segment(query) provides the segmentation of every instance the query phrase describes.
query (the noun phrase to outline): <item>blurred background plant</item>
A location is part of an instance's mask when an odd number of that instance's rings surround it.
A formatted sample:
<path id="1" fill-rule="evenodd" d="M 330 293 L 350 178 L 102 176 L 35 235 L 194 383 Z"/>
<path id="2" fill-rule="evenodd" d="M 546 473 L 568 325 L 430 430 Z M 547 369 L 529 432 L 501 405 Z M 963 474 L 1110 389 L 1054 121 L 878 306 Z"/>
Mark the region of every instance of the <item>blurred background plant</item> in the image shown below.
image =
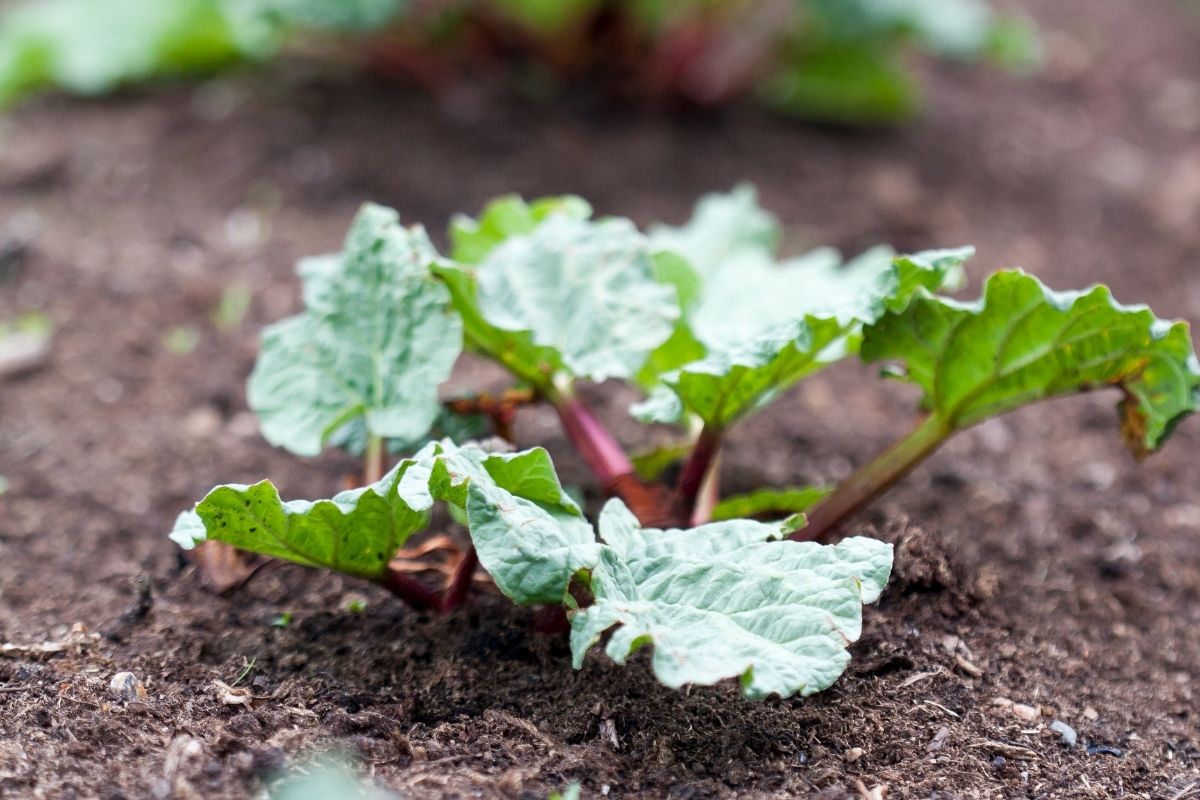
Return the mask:
<path id="1" fill-rule="evenodd" d="M 170 0 L 21 0 L 0 15 L 0 107 L 47 88 L 92 96 L 145 80 L 212 73 L 242 62 L 262 62 L 284 53 L 304 53 L 331 62 L 346 62 L 443 92 L 464 82 L 503 76 L 509 85 L 532 97 L 553 98 L 568 86 L 584 86 L 607 97 L 714 107 L 747 94 L 788 115 L 834 122 L 893 122 L 909 116 L 919 107 L 919 88 L 912 57 L 922 54 L 957 60 L 984 60 L 1012 68 L 1028 68 L 1037 62 L 1037 40 L 1031 24 L 1021 17 L 998 14 L 983 0 Z"/>

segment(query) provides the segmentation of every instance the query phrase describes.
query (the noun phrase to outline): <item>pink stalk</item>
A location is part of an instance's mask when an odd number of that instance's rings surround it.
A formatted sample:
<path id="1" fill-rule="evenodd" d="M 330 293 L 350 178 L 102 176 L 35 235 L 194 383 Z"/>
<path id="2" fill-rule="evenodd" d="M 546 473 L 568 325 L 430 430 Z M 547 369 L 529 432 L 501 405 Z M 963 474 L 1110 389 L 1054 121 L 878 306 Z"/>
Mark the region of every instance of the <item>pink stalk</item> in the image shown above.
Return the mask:
<path id="1" fill-rule="evenodd" d="M 560 418 L 566 435 L 597 478 L 607 487 L 620 478 L 635 472 L 634 466 L 619 443 L 582 400 L 573 395 L 567 396 L 554 394 L 549 397 Z"/>
<path id="2" fill-rule="evenodd" d="M 450 581 L 444 591 L 440 601 L 439 610 L 444 613 L 451 612 L 463 604 L 467 598 L 478 562 L 478 555 L 473 545 L 469 545 L 455 569 Z"/>
<path id="3" fill-rule="evenodd" d="M 717 490 L 716 476 L 722 440 L 721 432 L 716 428 L 704 426 L 680 475 L 677 491 L 680 507 L 686 516 L 689 524 L 701 524 L 706 521 L 711 511 L 711 505 L 715 505 L 714 495 Z M 709 508 L 702 509 L 702 505 Z"/>

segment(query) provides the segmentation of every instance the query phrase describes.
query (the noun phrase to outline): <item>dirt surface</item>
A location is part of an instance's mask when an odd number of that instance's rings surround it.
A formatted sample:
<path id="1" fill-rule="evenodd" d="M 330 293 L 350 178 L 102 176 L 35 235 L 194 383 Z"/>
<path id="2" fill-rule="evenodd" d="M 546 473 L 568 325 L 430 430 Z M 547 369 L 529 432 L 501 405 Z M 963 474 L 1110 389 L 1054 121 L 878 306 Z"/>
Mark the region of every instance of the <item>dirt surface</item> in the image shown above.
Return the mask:
<path id="1" fill-rule="evenodd" d="M 977 244 L 972 291 L 990 268 L 1021 263 L 1060 289 L 1105 280 L 1125 302 L 1150 302 L 1161 315 L 1200 318 L 1200 20 L 1172 2 L 1030 0 L 1029 9 L 1046 31 L 1047 70 L 1030 79 L 942 67 L 931 72 L 927 116 L 902 130 L 853 133 L 794 125 L 742 107 L 715 118 L 537 109 L 480 94 L 438 103 L 387 85 L 259 75 L 96 102 L 40 101 L 0 122 L 0 236 L 11 252 L 0 260 L 0 319 L 38 308 L 58 327 L 48 362 L 0 385 L 0 472 L 11 484 L 0 502 L 0 642 L 19 646 L 0 651 L 0 797 L 241 798 L 262 791 L 276 771 L 332 747 L 350 753 L 377 782 L 412 797 L 538 797 L 577 779 L 588 797 L 861 797 L 883 785 L 889 798 L 1184 798 L 1200 796 L 1200 545 L 1200 422 L 1187 422 L 1165 452 L 1138 466 L 1120 448 L 1109 395 L 1054 402 L 988 424 L 953 441 L 862 520 L 899 543 L 896 580 L 872 609 L 849 671 L 833 689 L 812 699 L 745 703 L 730 686 L 673 692 L 656 685 L 643 657 L 619 669 L 597 654 L 573 672 L 564 640 L 530 633 L 530 616 L 480 587 L 471 606 L 444 620 L 410 612 L 381 590 L 293 566 L 271 568 L 231 598 L 209 594 L 164 534 L 177 514 L 216 482 L 274 478 L 288 496 L 326 496 L 354 466 L 338 455 L 300 463 L 259 440 L 243 395 L 259 328 L 297 307 L 294 258 L 335 248 L 358 202 L 377 199 L 440 232 L 449 215 L 505 191 L 583 193 L 602 211 L 677 222 L 698 194 L 750 178 L 787 224 L 790 249 L 828 242 L 852 252 L 880 240 L 905 248 Z M 729 488 L 836 480 L 912 425 L 913 393 L 850 364 L 813 380 L 737 433 L 724 467 Z M 584 480 L 547 414 L 534 411 L 518 425 L 523 443 L 549 442 L 569 480 Z M 211 315 L 234 280 L 254 297 L 245 320 L 217 326 Z M 130 670 L 145 684 L 145 698 L 125 704 L 108 696 L 110 677 Z M 214 682 L 237 680 L 258 698 L 251 707 L 225 704 Z M 637 433 L 614 400 L 602 409 L 634 447 Z M 1048 726 L 1057 719 L 1075 728 L 1080 743 L 1068 748 Z M 73 645 L 51 655 L 20 648 L 68 636 Z"/>

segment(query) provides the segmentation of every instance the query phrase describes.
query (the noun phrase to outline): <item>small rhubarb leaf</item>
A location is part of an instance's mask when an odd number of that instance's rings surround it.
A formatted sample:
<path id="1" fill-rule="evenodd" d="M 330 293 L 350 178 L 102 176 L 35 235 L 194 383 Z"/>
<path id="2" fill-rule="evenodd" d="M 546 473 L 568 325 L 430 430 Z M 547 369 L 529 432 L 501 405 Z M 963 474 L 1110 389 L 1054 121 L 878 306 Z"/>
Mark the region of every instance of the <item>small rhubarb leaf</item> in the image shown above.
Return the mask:
<path id="1" fill-rule="evenodd" d="M 335 495 L 332 499 L 315 501 L 282 501 L 278 491 L 268 480 L 250 486 L 233 484 L 215 487 L 191 512 L 181 513 L 171 538 L 185 546 L 207 540 L 222 541 L 245 550 L 309 566 L 327 568 L 366 579 L 378 579 L 397 550 L 415 533 L 426 528 L 429 513 L 410 507 L 396 491 L 412 461 L 403 461 L 375 484 Z"/>
<path id="2" fill-rule="evenodd" d="M 647 401 L 633 406 L 632 413 L 640 419 L 655 422 L 678 422 L 685 410 L 695 414 L 707 425 L 717 429 L 726 428 L 738 419 L 771 400 L 777 393 L 841 356 L 842 349 L 837 346 L 849 331 L 835 320 L 809 317 L 799 322 L 782 325 L 749 343 L 739 343 L 727 350 L 713 350 L 706 356 L 679 369 L 665 373 L 661 378 L 662 384 L 674 394 L 674 399 L 661 391 L 651 394 Z"/>
<path id="3" fill-rule="evenodd" d="M 775 325 L 748 339 L 731 333 L 719 343 L 711 342 L 707 356 L 661 375 L 659 381 L 674 397 L 657 387 L 645 402 L 634 406 L 631 412 L 641 420 L 653 422 L 678 422 L 689 411 L 713 429 L 724 429 L 768 402 L 795 382 L 857 350 L 863 324 L 872 322 L 891 309 L 902 309 L 918 290 L 937 289 L 956 276 L 970 249 L 924 253 L 899 257 L 880 270 L 874 256 L 838 270 L 822 262 L 811 262 L 812 276 L 806 268 L 788 280 L 796 285 L 800 304 L 810 309 L 800 319 Z M 824 301 L 814 300 L 824 288 Z"/>
<path id="4" fill-rule="evenodd" d="M 691 222 L 679 228 L 659 227 L 652 231 L 652 246 L 687 258 L 703 282 L 693 301 L 684 304 L 684 318 L 667 344 L 657 349 L 638 378 L 650 396 L 631 410 L 636 417 L 647 422 L 677 422 L 690 412 L 715 429 L 725 428 L 771 400 L 795 382 L 857 350 L 862 327 L 888 311 L 901 309 L 918 289 L 935 290 L 957 280 L 970 248 L 895 257 L 889 248 L 879 246 L 844 264 L 838 252 L 825 248 L 779 262 L 774 251 L 780 233 L 774 219 L 756 203 L 752 188 L 741 186 L 728 195 L 710 195 L 699 202 Z"/>
<path id="5" fill-rule="evenodd" d="M 413 457 L 413 463 L 401 480 L 398 492 L 412 508 L 429 509 L 437 500 L 466 509 L 468 485 L 473 482 L 491 484 L 557 513 L 580 516 L 582 512 L 560 483 L 549 454 L 541 447 L 514 453 L 492 453 L 473 443 L 458 446 L 447 440 L 429 444 Z"/>
<path id="6" fill-rule="evenodd" d="M 587 220 L 591 215 L 591 206 L 581 198 L 575 196 L 545 197 L 528 203 L 517 195 L 508 195 L 489 202 L 477 220 L 464 215 L 455 215 L 450 224 L 449 233 L 452 260 L 464 264 L 477 265 L 500 243 L 511 237 L 529 234 L 542 222 L 553 214 L 562 214 L 574 219 Z"/>
<path id="7" fill-rule="evenodd" d="M 351 422 L 362 418 L 370 434 L 411 442 L 425 436 L 439 415 L 437 386 L 446 379 L 462 347 L 462 322 L 451 305 L 449 291 L 428 269 L 436 254 L 422 228 L 401 228 L 395 211 L 367 204 L 352 223 L 342 254 L 301 261 L 306 311 L 269 327 L 264 333 L 260 356 L 248 383 L 248 401 L 260 418 L 265 439 L 301 455 L 317 455 L 332 435 Z"/>
<path id="8" fill-rule="evenodd" d="M 596 541 L 593 526 L 580 516 L 553 512 L 534 502 L 517 496 L 494 484 L 482 481 L 470 481 L 466 506 L 468 525 L 480 562 L 506 596 L 519 604 L 566 603 L 569 584 L 576 573 L 593 568 L 598 560 L 601 547 Z"/>
<path id="9" fill-rule="evenodd" d="M 184 550 L 191 550 L 206 539 L 206 531 L 203 521 L 194 510 L 188 510 L 180 513 L 177 518 L 169 537 Z"/>
<path id="10" fill-rule="evenodd" d="M 645 239 L 628 220 L 610 219 L 593 222 L 553 214 L 529 235 L 510 238 L 490 252 L 476 272 L 478 312 L 489 325 L 510 332 L 529 332 L 533 344 L 554 351 L 570 375 L 600 382 L 608 378 L 632 378 L 650 354 L 670 336 L 680 312 L 675 287 L 659 283 Z"/>
<path id="11" fill-rule="evenodd" d="M 595 603 L 573 615 L 571 643 L 576 667 L 605 631 L 613 629 L 605 651 L 619 665 L 644 645 L 654 646 L 652 665 L 657 678 L 672 689 L 688 684 L 710 685 L 729 678 L 739 678 L 744 696 L 751 698 L 813 694 L 833 684 L 850 660 L 846 647 L 861 634 L 861 604 L 877 599 L 891 571 L 891 545 L 859 536 L 831 546 L 777 540 L 782 527 L 749 521 L 712 523 L 689 531 L 639 529 L 631 513 L 612 500 L 601 517 L 600 532 L 606 544 L 589 576 Z"/>
<path id="12" fill-rule="evenodd" d="M 861 354 L 865 361 L 897 361 L 904 367 L 904 377 L 924 389 L 924 405 L 949 433 L 1041 399 L 1110 386 L 1119 387 L 1125 395 L 1120 407 L 1122 430 L 1131 449 L 1139 457 L 1159 448 L 1181 418 L 1194 411 L 1200 371 L 1186 323 L 1161 321 L 1145 306 L 1122 306 L 1114 301 L 1108 288 L 1099 285 L 1081 292 L 1055 292 L 1020 270 L 1004 270 L 989 277 L 979 302 L 964 303 L 921 293 L 902 310 L 890 312 L 866 329 Z"/>
<path id="13" fill-rule="evenodd" d="M 766 514 L 773 514 L 781 516 L 803 513 L 832 492 L 832 488 L 818 487 L 801 487 L 784 489 L 762 489 L 746 494 L 730 496 L 719 501 L 713 509 L 711 515 L 713 520 L 717 521 L 748 518 Z"/>

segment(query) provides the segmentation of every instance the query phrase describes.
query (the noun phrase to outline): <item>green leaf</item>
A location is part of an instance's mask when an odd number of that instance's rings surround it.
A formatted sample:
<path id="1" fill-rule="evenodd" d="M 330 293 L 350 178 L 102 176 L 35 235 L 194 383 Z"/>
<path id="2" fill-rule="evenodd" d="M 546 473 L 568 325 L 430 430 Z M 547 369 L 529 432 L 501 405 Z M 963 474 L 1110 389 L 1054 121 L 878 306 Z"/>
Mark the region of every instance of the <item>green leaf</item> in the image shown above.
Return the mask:
<path id="1" fill-rule="evenodd" d="M 459 447 L 448 441 L 430 443 L 412 458 L 403 460 L 376 484 L 335 495 L 331 500 L 284 502 L 271 482 L 217 486 L 193 510 L 180 514 L 170 537 L 187 550 L 206 538 L 226 542 L 239 548 L 309 566 L 326 568 L 369 579 L 378 579 L 397 550 L 415 533 L 427 527 L 430 510 L 436 500 L 467 508 L 468 484 L 488 487 L 537 508 L 565 529 L 587 529 L 589 542 L 594 539 L 579 507 L 560 485 L 548 453 L 540 448 L 517 453 L 489 453 L 473 443 Z M 490 553 L 516 549 L 502 541 L 493 541 Z"/>
<path id="2" fill-rule="evenodd" d="M 647 400 L 633 407 L 632 414 L 648 422 L 677 422 L 690 412 L 712 428 L 723 429 L 765 404 L 800 379 L 856 351 L 862 324 L 875 320 L 887 310 L 901 308 L 919 288 L 936 289 L 957 279 L 970 250 L 935 251 L 893 258 L 889 248 L 876 248 L 845 265 L 835 251 L 822 249 L 777 264 L 767 214 L 756 206 L 751 190 L 742 188 L 729 195 L 710 196 L 700 202 L 692 222 L 679 229 L 658 228 L 658 243 L 690 254 L 719 252 L 723 261 L 703 261 L 704 283 L 697 302 L 688 311 L 683 329 L 695 335 L 670 353 L 677 355 L 688 345 L 704 353 L 671 369 L 662 363 L 663 347 L 650 363 L 659 367 L 654 377 L 661 386 L 653 388 Z M 643 373 L 642 385 L 652 384 Z"/>
<path id="3" fill-rule="evenodd" d="M 425 437 L 440 413 L 436 387 L 446 379 L 462 347 L 462 321 L 451 306 L 449 290 L 428 271 L 436 255 L 422 228 L 401 228 L 395 211 L 367 204 L 354 221 L 341 254 L 301 261 L 299 270 L 304 282 L 305 312 L 266 328 L 259 358 L 248 384 L 248 402 L 261 418 L 263 435 L 271 442 L 302 455 L 317 455 L 330 437 L 352 421 L 362 419 L 369 433 L 410 442 Z"/>
<path id="4" fill-rule="evenodd" d="M 530 331 L 509 331 L 491 324 L 484 316 L 479 304 L 476 280 L 472 270 L 447 261 L 440 261 L 430 268 L 445 284 L 450 293 L 454 307 L 459 313 L 463 323 L 465 341 L 475 351 L 495 360 L 523 382 L 535 388 L 544 388 L 550 385 L 553 375 L 563 368 L 561 357 L 554 349 L 535 344 Z"/>
<path id="5" fill-rule="evenodd" d="M 737 344 L 728 351 L 712 350 L 708 356 L 662 376 L 662 382 L 675 396 L 674 402 L 664 393 L 652 394 L 648 401 L 635 405 L 631 411 L 640 419 L 655 422 L 678 422 L 684 410 L 696 414 L 706 425 L 722 430 L 743 416 L 771 400 L 782 390 L 841 356 L 845 348 L 834 347 L 849 333 L 847 326 L 830 319 L 808 317 L 803 321 L 783 326 L 746 345 Z"/>
<path id="6" fill-rule="evenodd" d="M 672 466 L 683 461 L 690 453 L 694 446 L 692 442 L 685 441 L 652 448 L 632 455 L 631 460 L 639 477 L 648 482 L 656 481 Z"/>
<path id="7" fill-rule="evenodd" d="M 703 279 L 720 269 L 736 254 L 748 250 L 773 255 L 776 251 L 781 235 L 778 219 L 758 205 L 756 189 L 751 184 L 741 183 L 728 193 L 710 193 L 698 200 L 690 221 L 679 227 L 663 225 L 651 226 L 648 234 L 652 249 L 677 254 L 685 259 Z"/>
<path id="8" fill-rule="evenodd" d="M 801 487 L 784 489 L 762 489 L 745 494 L 727 497 L 719 501 L 713 509 L 711 516 L 714 521 L 719 521 L 753 517 L 764 514 L 796 514 L 805 512 L 816 503 L 831 493 L 833 489 L 824 487 Z"/>
<path id="9" fill-rule="evenodd" d="M 674 287 L 659 284 L 645 239 L 628 220 L 614 219 L 592 222 L 554 214 L 528 235 L 510 238 L 489 253 L 476 273 L 478 313 L 490 327 L 511 332 L 529 332 L 533 344 L 551 350 L 571 376 L 599 380 L 634 377 L 652 351 L 669 338 L 680 313 Z M 487 352 L 496 352 L 504 343 L 485 341 L 480 343 Z"/>
<path id="10" fill-rule="evenodd" d="M 831 686 L 850 660 L 846 647 L 861 634 L 861 604 L 877 600 L 891 570 L 891 545 L 857 537 L 832 546 L 772 540 L 781 535 L 781 526 L 745 521 L 715 523 L 688 531 L 642 530 L 619 501 L 610 501 L 601 517 L 600 530 L 606 545 L 590 575 L 594 604 L 573 616 L 571 641 L 576 667 L 605 631 L 613 628 L 605 652 L 620 665 L 641 646 L 652 645 L 655 677 L 671 688 L 738 678 L 746 697 L 807 695 Z"/>
<path id="11" fill-rule="evenodd" d="M 464 215 L 457 215 L 450 222 L 451 259 L 461 264 L 478 265 L 498 244 L 512 237 L 532 233 L 539 224 L 553 214 L 562 214 L 574 219 L 585 220 L 591 217 L 591 206 L 585 201 L 577 196 L 546 197 L 527 203 L 517 195 L 506 195 L 490 202 L 477 220 Z"/>
<path id="12" fill-rule="evenodd" d="M 269 480 L 248 486 L 233 484 L 215 487 L 192 511 L 181 514 L 170 537 L 185 548 L 207 539 L 222 541 L 245 550 L 309 566 L 327 568 L 366 579 L 378 579 L 394 555 L 410 536 L 424 529 L 429 521 L 427 511 L 413 508 L 397 493 L 401 480 L 413 462 L 404 460 L 376 484 L 338 494 L 332 499 L 313 502 L 302 500 L 284 501 Z"/>
<path id="13" fill-rule="evenodd" d="M 1038 400 L 1108 386 L 1120 387 L 1126 396 L 1120 406 L 1121 426 L 1128 445 L 1139 457 L 1159 447 L 1182 417 L 1194 411 L 1200 372 L 1186 323 L 1159 321 L 1147 307 L 1117 305 L 1106 286 L 1097 286 L 1082 292 L 1053 292 L 1033 277 L 1016 269 L 991 275 L 978 302 L 962 303 L 921 292 L 905 309 L 890 312 L 866 329 L 861 353 L 865 361 L 899 361 L 905 369 L 905 377 L 925 390 L 924 405 L 951 432 Z"/>
<path id="14" fill-rule="evenodd" d="M 758 93 L 763 102 L 781 112 L 808 119 L 850 123 L 894 123 L 910 117 L 919 104 L 919 93 L 915 80 L 896 57 L 896 48 L 890 43 L 874 41 L 860 43 L 835 41 L 827 44 L 805 48 L 784 58 L 781 69 L 758 86 Z"/>
<path id="15" fill-rule="evenodd" d="M 466 506 L 469 529 L 481 564 L 492 576 L 500 590 L 513 601 L 521 604 L 566 603 L 569 584 L 574 574 L 592 567 L 600 556 L 592 525 L 580 516 L 552 512 L 532 501 L 515 496 L 497 485 L 479 481 L 470 481 Z"/>
<path id="16" fill-rule="evenodd" d="M 5 8 L 0 16 L 0 104 L 15 100 L 27 92 L 52 86 L 87 95 L 109 91 L 124 83 L 154 76 L 208 71 L 227 64 L 243 55 L 234 40 L 234 31 L 215 0 L 140 0 L 44 0 L 36 3 L 21 3 Z"/>
<path id="17" fill-rule="evenodd" d="M 486 451 L 477 444 L 469 443 L 458 446 L 446 440 L 429 444 L 413 457 L 413 465 L 406 473 L 399 488 L 400 495 L 415 509 L 429 509 L 435 501 L 444 501 L 465 509 L 467 501 L 467 486 L 471 481 L 492 484 L 550 510 L 580 517 L 582 512 L 560 483 L 549 454 L 541 447 L 515 453 L 495 453 Z"/>

